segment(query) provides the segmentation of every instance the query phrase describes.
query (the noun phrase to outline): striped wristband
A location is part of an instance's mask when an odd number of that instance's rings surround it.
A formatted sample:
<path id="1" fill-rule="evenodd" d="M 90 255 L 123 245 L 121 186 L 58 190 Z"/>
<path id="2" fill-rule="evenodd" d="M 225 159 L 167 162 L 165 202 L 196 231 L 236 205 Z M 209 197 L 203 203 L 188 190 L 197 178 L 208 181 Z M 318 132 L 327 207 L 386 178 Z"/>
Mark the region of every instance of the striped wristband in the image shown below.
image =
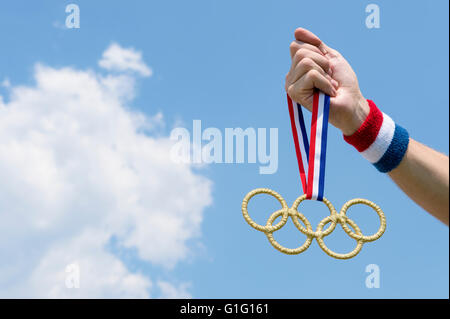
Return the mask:
<path id="1" fill-rule="evenodd" d="M 364 122 L 356 132 L 349 136 L 344 136 L 344 140 L 355 147 L 359 152 L 381 172 L 385 173 L 391 171 L 399 165 L 405 154 L 409 143 L 409 134 L 405 129 L 397 124 L 387 115 L 379 110 L 373 101 L 367 100 L 369 104 L 370 108 L 369 114 Z"/>

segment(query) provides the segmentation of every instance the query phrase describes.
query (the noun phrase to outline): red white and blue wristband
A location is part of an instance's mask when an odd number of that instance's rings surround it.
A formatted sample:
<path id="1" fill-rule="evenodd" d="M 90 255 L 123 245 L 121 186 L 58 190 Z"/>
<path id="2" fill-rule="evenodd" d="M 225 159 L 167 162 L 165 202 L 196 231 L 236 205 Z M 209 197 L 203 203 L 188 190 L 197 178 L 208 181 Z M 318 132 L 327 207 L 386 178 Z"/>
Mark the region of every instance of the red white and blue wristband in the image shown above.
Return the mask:
<path id="1" fill-rule="evenodd" d="M 327 137 L 330 97 L 322 92 L 316 91 L 313 97 L 313 102 L 311 122 L 311 126 L 310 143 L 308 143 L 308 138 L 301 105 L 296 102 L 295 106 L 288 94 L 287 96 L 288 105 L 295 147 L 303 191 L 307 199 L 322 201 L 324 193 Z"/>
<path id="2" fill-rule="evenodd" d="M 361 154 L 365 158 L 370 162 L 381 172 L 386 173 L 396 168 L 402 160 L 407 150 L 409 142 L 409 135 L 406 129 L 397 124 L 386 114 L 379 110 L 373 101 L 367 100 L 369 104 L 370 110 L 369 114 L 364 122 L 356 132 L 349 136 L 344 136 L 345 141 L 355 147 Z"/>

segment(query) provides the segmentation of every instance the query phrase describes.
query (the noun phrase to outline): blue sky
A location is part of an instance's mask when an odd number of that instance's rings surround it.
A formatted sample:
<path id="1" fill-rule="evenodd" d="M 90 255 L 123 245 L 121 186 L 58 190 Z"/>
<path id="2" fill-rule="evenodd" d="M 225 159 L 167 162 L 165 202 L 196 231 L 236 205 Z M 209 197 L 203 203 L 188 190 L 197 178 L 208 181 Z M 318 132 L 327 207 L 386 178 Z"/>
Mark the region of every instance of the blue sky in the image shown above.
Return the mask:
<path id="1" fill-rule="evenodd" d="M 220 0 L 198 1 L 74 1 L 81 9 L 81 29 L 64 30 L 65 7 L 70 1 L 21 1 L 2 3 L 0 13 L 0 34 L 2 41 L 0 80 L 8 78 L 12 86 L 33 86 L 33 68 L 38 62 L 53 68 L 70 67 L 102 73 L 96 62 L 112 42 L 141 51 L 144 60 L 153 70 L 152 77 L 138 79 L 136 97 L 127 107 L 151 116 L 160 111 L 164 116 L 165 125 L 157 134 L 166 136 L 174 126 L 181 124 L 191 129 L 193 119 L 201 119 L 203 127 L 230 128 L 279 128 L 279 169 L 275 175 L 259 175 L 256 164 L 213 164 L 194 171 L 212 181 L 212 203 L 204 211 L 200 237 L 188 242 L 192 253 L 171 268 L 143 260 L 136 251 L 117 247 L 112 239 L 109 248 L 131 271 L 173 282 L 187 282 L 190 296 L 204 298 L 448 298 L 449 282 L 448 228 L 433 218 L 412 202 L 385 176 L 379 173 L 345 142 L 337 129 L 330 127 L 325 195 L 339 209 L 347 200 L 357 197 L 367 198 L 379 204 L 387 216 L 387 231 L 380 240 L 365 245 L 357 257 L 348 261 L 335 260 L 325 255 L 316 242 L 302 255 L 286 256 L 273 249 L 263 234 L 251 229 L 245 222 L 240 211 L 241 201 L 247 192 L 258 187 L 268 187 L 280 192 L 290 205 L 301 192 L 284 91 L 284 77 L 289 68 L 289 45 L 296 27 L 308 28 L 345 56 L 356 72 L 364 96 L 374 100 L 382 110 L 407 129 L 413 138 L 447 154 L 449 142 L 448 47 L 448 1 L 228 1 Z M 378 224 L 377 216 L 367 208 L 351 210 L 350 215 L 366 234 L 376 231 Z M 261 223 L 277 208 L 276 203 L 266 198 L 257 198 L 250 214 Z M 326 239 L 330 247 L 341 252 L 347 251 L 355 244 L 341 230 Z M 284 228 L 276 238 L 292 248 L 305 239 L 292 225 Z M 367 29 L 365 8 L 371 2 L 380 6 L 381 29 Z M 378 264 L 381 274 L 381 288 L 367 290 L 365 267 L 369 264 Z M 328 212 L 318 203 L 305 203 L 304 213 L 315 226 Z M 0 94 L 6 102 L 9 98 L 8 89 L 0 87 Z"/>

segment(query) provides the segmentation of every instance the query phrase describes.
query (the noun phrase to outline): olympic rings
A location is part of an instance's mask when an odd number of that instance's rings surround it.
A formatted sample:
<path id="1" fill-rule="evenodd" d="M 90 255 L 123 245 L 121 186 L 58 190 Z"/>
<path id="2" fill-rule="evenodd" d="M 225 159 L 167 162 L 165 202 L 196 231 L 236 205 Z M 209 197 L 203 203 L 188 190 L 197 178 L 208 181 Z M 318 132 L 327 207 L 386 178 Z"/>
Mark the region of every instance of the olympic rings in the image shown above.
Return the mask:
<path id="1" fill-rule="evenodd" d="M 361 250 L 364 243 L 374 241 L 381 237 L 385 231 L 386 227 L 386 219 L 384 214 L 380 207 L 374 203 L 368 200 L 359 198 L 350 200 L 343 205 L 338 214 L 331 202 L 323 197 L 323 203 L 328 207 L 330 214 L 319 223 L 314 232 L 310 223 L 306 217 L 298 211 L 298 207 L 302 201 L 306 200 L 306 195 L 299 196 L 290 209 L 283 197 L 273 190 L 265 188 L 259 188 L 248 193 L 243 200 L 242 205 L 242 211 L 244 218 L 251 227 L 264 233 L 273 247 L 283 253 L 292 255 L 299 254 L 308 249 L 311 244 L 313 239 L 316 238 L 319 245 L 324 252 L 330 256 L 339 259 L 347 259 L 355 257 Z M 283 208 L 274 212 L 268 219 L 265 226 L 260 225 L 253 221 L 249 215 L 247 210 L 249 199 L 258 194 L 267 194 L 276 198 Z M 368 236 L 364 236 L 356 223 L 346 216 L 347 209 L 356 204 L 362 204 L 370 207 L 378 214 L 380 221 L 380 226 L 378 230 L 375 234 Z M 328 248 L 324 242 L 324 238 L 333 232 L 338 223 L 349 236 L 357 241 L 357 245 L 351 252 L 343 254 L 336 253 Z M 300 246 L 293 249 L 282 246 L 274 239 L 273 233 L 282 228 L 286 223 L 290 216 L 296 228 L 307 237 L 305 242 Z M 275 225 L 272 224 L 280 216 L 282 216 L 281 220 Z M 324 227 L 330 223 L 330 226 L 323 231 Z M 303 222 L 304 226 L 300 223 L 299 219 Z"/>

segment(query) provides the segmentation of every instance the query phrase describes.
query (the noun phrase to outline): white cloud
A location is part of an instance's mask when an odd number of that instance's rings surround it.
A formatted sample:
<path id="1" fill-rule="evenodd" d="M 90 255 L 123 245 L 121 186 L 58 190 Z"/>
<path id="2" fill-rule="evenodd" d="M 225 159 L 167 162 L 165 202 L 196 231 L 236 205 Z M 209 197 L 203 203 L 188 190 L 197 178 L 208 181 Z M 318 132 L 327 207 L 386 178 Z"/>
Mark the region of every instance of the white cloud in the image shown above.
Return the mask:
<path id="1" fill-rule="evenodd" d="M 152 137 L 141 132 L 163 126 L 163 115 L 159 113 L 152 117 L 125 108 L 134 98 L 135 79 L 130 74 L 100 75 L 92 71 L 69 68 L 56 69 L 38 64 L 35 69 L 36 86 L 12 86 L 7 104 L 0 98 L 0 297 L 128 297 L 189 296 L 187 284 L 175 285 L 147 274 L 135 273 L 129 270 L 121 260 L 106 248 L 113 235 L 121 246 L 134 249 L 141 259 L 169 270 L 177 263 L 193 254 L 186 241 L 199 237 L 204 208 L 211 203 L 211 181 L 194 173 L 189 165 L 173 164 L 170 160 L 170 148 L 173 142 L 167 137 Z M 80 265 L 80 289 L 69 289 L 65 287 L 66 266 L 75 261 Z M 142 63 L 139 53 L 134 67 L 127 67 L 143 73 Z M 110 47 L 103 56 L 103 61 L 115 61 Z"/>
<path id="2" fill-rule="evenodd" d="M 126 49 L 122 47 L 116 43 L 112 43 L 108 48 L 103 54 L 102 58 L 99 62 L 99 66 L 107 70 L 124 72 L 122 71 L 132 71 L 137 73 L 143 76 L 152 76 L 152 70 L 143 62 L 142 57 L 142 53 L 131 48 Z"/>
<path id="3" fill-rule="evenodd" d="M 165 281 L 158 281 L 157 284 L 161 292 L 161 298 L 172 299 L 181 299 L 192 298 L 192 297 L 188 291 L 190 284 L 188 283 L 183 283 L 177 286 Z"/>
<path id="4" fill-rule="evenodd" d="M 62 243 L 56 243 L 42 256 L 24 286 L 12 287 L 12 292 L 16 290 L 18 295 L 27 297 L 60 298 L 148 298 L 152 283 L 149 278 L 141 274 L 136 274 L 129 272 L 120 260 L 104 250 L 102 246 L 108 239 L 108 232 L 100 232 L 96 229 L 85 229 L 83 233 L 73 238 L 63 239 Z M 68 265 L 76 265 L 79 270 L 79 288 L 67 288 L 66 282 L 71 273 L 66 271 Z"/>

